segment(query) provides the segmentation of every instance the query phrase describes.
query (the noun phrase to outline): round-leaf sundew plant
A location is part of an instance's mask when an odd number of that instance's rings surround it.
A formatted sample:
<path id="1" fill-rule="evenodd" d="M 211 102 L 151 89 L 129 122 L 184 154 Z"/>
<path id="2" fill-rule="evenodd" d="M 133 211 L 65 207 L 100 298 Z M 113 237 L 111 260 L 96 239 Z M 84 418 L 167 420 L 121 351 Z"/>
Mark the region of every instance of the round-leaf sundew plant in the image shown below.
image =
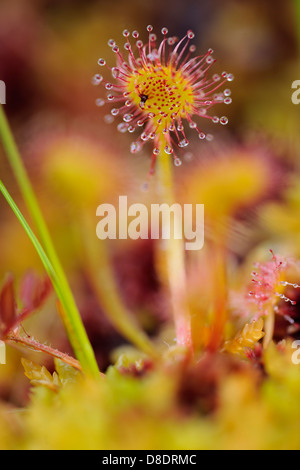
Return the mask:
<path id="1" fill-rule="evenodd" d="M 215 105 L 220 103 L 231 104 L 230 89 L 219 91 L 224 84 L 233 80 L 233 75 L 225 72 L 210 76 L 209 72 L 212 66 L 216 61 L 212 55 L 214 50 L 210 49 L 203 55 L 194 55 L 196 48 L 191 42 L 195 35 L 191 30 L 180 40 L 175 37 L 167 37 L 168 31 L 166 27 L 162 29 L 163 39 L 158 46 L 156 36 L 153 32 L 153 27 L 148 24 L 149 39 L 146 45 L 140 40 L 138 31 L 133 31 L 132 36 L 136 41 L 133 47 L 129 41 L 130 33 L 127 29 L 123 31 L 123 35 L 126 39 L 124 46 L 127 56 L 127 60 L 112 38 L 107 42 L 116 56 L 116 66 L 111 68 L 106 63 L 105 59 L 99 59 L 98 64 L 109 68 L 114 79 L 114 83 L 106 81 L 101 74 L 96 74 L 93 79 L 94 85 L 103 84 L 107 91 L 107 99 L 99 98 L 96 102 L 98 106 L 102 106 L 107 102 L 112 103 L 111 115 L 106 116 L 107 122 L 112 122 L 114 116 L 122 116 L 123 122 L 118 124 L 118 131 L 123 132 L 135 133 L 138 128 L 142 129 L 139 135 L 132 143 L 130 149 L 133 154 L 140 151 L 145 143 L 152 140 L 154 145 L 152 158 L 151 173 L 159 155 L 163 153 L 173 156 L 175 165 L 180 165 L 181 161 L 175 151 L 175 145 L 181 148 L 185 147 L 189 144 L 184 127 L 185 120 L 189 127 L 196 130 L 200 139 L 212 139 L 211 134 L 205 134 L 194 120 L 193 116 L 206 118 L 215 123 L 227 124 L 229 119 L 225 116 L 219 117 L 209 112 Z"/>
<path id="2" fill-rule="evenodd" d="M 123 53 L 114 40 L 110 39 L 108 43 L 116 57 L 115 67 L 108 67 L 104 58 L 100 58 L 97 63 L 102 67 L 106 66 L 111 73 L 115 83 L 108 82 L 98 73 L 92 78 L 95 85 L 103 84 L 107 92 L 107 99 L 98 98 L 96 104 L 101 107 L 106 103 L 113 103 L 111 114 L 105 116 L 105 120 L 109 123 L 114 121 L 114 117 L 122 116 L 122 121 L 118 125 L 118 130 L 123 133 L 138 133 L 138 128 L 142 129 L 131 145 L 130 150 L 134 154 L 140 151 L 145 143 L 149 141 L 153 142 L 152 160 L 149 175 L 153 174 L 157 163 L 160 193 L 164 203 L 171 205 L 175 202 L 175 195 L 171 162 L 178 166 L 182 163 L 174 147 L 185 148 L 189 143 L 185 131 L 184 123 L 197 132 L 200 140 L 212 140 L 211 134 L 206 135 L 193 118 L 202 117 L 223 125 L 229 123 L 226 116 L 219 117 L 209 111 L 218 103 L 231 104 L 230 89 L 219 90 L 222 86 L 234 79 L 233 75 L 226 73 L 210 75 L 210 70 L 215 61 L 212 48 L 203 55 L 195 55 L 196 48 L 191 42 L 195 35 L 190 29 L 181 40 L 175 37 L 167 37 L 168 32 L 167 28 L 162 28 L 163 40 L 158 44 L 152 25 L 147 25 L 148 40 L 145 44 L 140 40 L 138 31 L 131 32 L 136 45 L 130 44 L 130 31 L 124 30 L 123 35 L 126 39 Z M 182 240 L 177 240 L 174 236 L 166 243 L 164 260 L 167 267 L 167 280 L 175 325 L 177 344 L 185 346 L 192 350 L 191 320 L 186 292 L 186 271 L 184 246 Z M 174 220 L 174 227 L 180 221 Z"/>

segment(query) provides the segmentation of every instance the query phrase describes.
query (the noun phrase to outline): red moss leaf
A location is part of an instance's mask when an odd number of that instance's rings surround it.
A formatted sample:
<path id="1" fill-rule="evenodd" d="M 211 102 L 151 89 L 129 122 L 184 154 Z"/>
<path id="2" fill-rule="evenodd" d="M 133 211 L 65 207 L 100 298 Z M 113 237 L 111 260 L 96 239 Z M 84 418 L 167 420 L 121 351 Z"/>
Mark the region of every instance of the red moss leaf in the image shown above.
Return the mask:
<path id="1" fill-rule="evenodd" d="M 16 317 L 16 304 L 14 290 L 14 280 L 12 275 L 9 275 L 1 291 L 0 296 L 0 328 L 2 332 L 9 330 L 11 326 L 15 323 Z"/>
<path id="2" fill-rule="evenodd" d="M 20 297 L 23 303 L 23 306 L 28 310 L 33 311 L 39 309 L 45 301 L 51 292 L 52 286 L 49 278 L 47 277 L 40 279 L 33 273 L 29 272 L 25 277 L 22 283 L 20 290 Z"/>

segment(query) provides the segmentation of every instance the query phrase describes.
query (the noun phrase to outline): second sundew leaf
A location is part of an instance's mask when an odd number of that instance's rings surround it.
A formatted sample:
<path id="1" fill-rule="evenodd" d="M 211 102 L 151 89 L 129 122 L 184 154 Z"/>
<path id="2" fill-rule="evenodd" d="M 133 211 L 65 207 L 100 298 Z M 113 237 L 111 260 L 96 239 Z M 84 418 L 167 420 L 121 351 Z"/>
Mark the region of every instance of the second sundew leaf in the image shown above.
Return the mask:
<path id="1" fill-rule="evenodd" d="M 256 343 L 260 341 L 264 337 L 265 333 L 263 331 L 264 323 L 262 317 L 258 321 L 254 321 L 250 324 L 246 324 L 241 332 L 232 340 L 227 341 L 224 347 L 227 352 L 237 355 L 242 356 L 246 356 L 245 351 L 250 348 L 250 349 L 254 349 Z"/>

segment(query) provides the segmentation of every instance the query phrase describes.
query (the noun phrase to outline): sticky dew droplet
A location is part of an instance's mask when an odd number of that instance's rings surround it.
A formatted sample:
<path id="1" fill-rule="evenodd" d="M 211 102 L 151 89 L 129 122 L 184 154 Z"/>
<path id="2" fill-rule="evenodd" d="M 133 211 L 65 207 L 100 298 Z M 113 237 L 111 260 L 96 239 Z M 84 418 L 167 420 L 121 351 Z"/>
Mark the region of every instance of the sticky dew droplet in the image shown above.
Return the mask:
<path id="1" fill-rule="evenodd" d="M 96 100 L 96 104 L 99 108 L 100 107 L 104 106 L 105 102 L 105 100 L 101 98 L 99 98 Z"/>

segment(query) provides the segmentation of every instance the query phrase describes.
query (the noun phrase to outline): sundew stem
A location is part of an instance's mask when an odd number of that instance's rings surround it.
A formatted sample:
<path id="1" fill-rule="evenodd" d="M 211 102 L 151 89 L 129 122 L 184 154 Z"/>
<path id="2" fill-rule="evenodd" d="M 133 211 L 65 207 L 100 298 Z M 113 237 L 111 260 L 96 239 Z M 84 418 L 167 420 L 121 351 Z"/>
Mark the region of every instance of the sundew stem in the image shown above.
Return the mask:
<path id="1" fill-rule="evenodd" d="M 170 234 L 170 239 L 165 240 L 165 252 L 167 269 L 168 285 L 170 293 L 174 320 L 175 325 L 176 339 L 178 345 L 186 347 L 191 350 L 193 350 L 191 330 L 191 319 L 187 299 L 184 240 L 180 239 L 175 239 L 174 234 L 171 229 Z M 173 174 L 173 157 L 165 152 L 166 143 L 163 137 L 160 141 L 160 153 L 157 158 L 157 172 L 159 180 L 160 190 L 162 201 L 170 206 L 175 203 L 174 181 Z M 174 213 L 174 229 L 176 222 L 176 213 Z"/>
<path id="2" fill-rule="evenodd" d="M 70 342 L 74 350 L 75 355 L 80 362 L 84 372 L 98 378 L 100 374 L 93 350 L 87 335 L 67 279 L 55 249 L 50 235 L 24 166 L 9 125 L 2 106 L 0 106 L 0 136 L 8 159 L 20 188 L 30 214 L 36 226 L 41 242 L 41 244 L 34 234 L 2 182 L 1 181 L 0 190 L 25 230 L 33 244 L 52 282 L 62 306 L 64 323 Z"/>
<path id="3" fill-rule="evenodd" d="M 270 309 L 270 311 L 266 317 L 265 319 L 265 323 L 264 327 L 265 331 L 265 335 L 263 339 L 263 346 L 266 350 L 273 338 L 275 325 L 275 313 L 273 309 Z"/>

